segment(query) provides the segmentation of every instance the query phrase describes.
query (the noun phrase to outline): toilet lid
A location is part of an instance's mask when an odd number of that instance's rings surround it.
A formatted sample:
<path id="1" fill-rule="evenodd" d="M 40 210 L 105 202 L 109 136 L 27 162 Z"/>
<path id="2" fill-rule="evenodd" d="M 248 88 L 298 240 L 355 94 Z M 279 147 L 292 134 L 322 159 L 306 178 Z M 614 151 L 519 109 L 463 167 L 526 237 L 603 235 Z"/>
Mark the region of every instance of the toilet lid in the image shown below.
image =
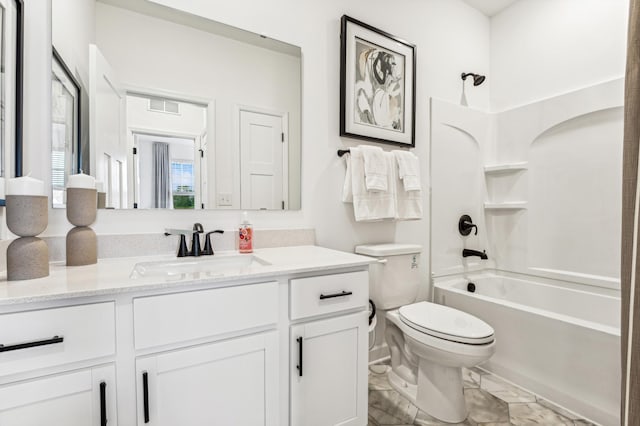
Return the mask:
<path id="1" fill-rule="evenodd" d="M 413 328 L 432 336 L 461 343 L 476 344 L 483 344 L 492 342 L 494 339 L 494 331 L 492 327 L 480 319 L 469 314 L 447 306 L 426 302 L 421 302 L 404 306 L 399 309 L 400 318 L 404 323 Z"/>

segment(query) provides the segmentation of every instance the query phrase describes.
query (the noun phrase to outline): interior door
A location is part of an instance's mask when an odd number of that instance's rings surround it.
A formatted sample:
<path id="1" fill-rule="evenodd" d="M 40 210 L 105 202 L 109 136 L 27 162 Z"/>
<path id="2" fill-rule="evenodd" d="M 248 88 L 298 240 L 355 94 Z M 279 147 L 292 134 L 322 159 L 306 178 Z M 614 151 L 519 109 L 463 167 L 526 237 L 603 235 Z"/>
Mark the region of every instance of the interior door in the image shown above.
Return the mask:
<path id="1" fill-rule="evenodd" d="M 241 110 L 240 115 L 240 158 L 241 174 L 240 185 L 242 209 L 283 209 L 284 198 L 283 181 L 284 183 L 283 162 L 284 145 L 283 120 L 281 116 Z"/>
<path id="2" fill-rule="evenodd" d="M 126 133 L 126 101 L 125 92 L 110 65 L 95 45 L 90 45 L 90 125 L 91 139 L 95 144 L 95 148 L 91 152 L 91 170 L 95 172 L 96 179 L 104 182 L 107 189 L 107 207 L 118 208 L 124 205 L 127 198 L 127 188 L 120 184 L 127 181 L 125 174 L 127 158 Z M 113 170 L 109 170 L 104 162 L 99 160 L 106 156 L 110 157 Z M 109 182 L 110 175 L 113 180 L 117 178 L 119 182 Z"/>

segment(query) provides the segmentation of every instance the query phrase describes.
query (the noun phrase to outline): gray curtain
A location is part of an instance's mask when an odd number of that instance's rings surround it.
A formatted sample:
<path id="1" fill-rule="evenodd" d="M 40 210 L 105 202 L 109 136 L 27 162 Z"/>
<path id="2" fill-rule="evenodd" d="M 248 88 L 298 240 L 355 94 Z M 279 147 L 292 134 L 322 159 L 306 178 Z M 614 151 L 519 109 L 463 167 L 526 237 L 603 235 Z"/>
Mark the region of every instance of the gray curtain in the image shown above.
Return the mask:
<path id="1" fill-rule="evenodd" d="M 152 148 L 153 160 L 153 166 L 152 171 L 153 175 L 154 189 L 152 202 L 154 208 L 171 208 L 172 204 L 171 195 L 171 181 L 170 179 L 171 169 L 169 153 L 169 144 L 161 142 L 153 142 Z"/>
<path id="2" fill-rule="evenodd" d="M 622 301 L 621 317 L 622 323 L 621 336 L 622 386 L 621 425 L 640 425 L 640 351 L 640 277 L 639 223 L 638 216 L 640 212 L 638 206 L 638 161 L 640 153 L 640 0 L 630 0 L 630 7 L 627 61 L 625 84 L 625 109 L 624 124 L 622 231 L 622 252 L 621 267 Z"/>

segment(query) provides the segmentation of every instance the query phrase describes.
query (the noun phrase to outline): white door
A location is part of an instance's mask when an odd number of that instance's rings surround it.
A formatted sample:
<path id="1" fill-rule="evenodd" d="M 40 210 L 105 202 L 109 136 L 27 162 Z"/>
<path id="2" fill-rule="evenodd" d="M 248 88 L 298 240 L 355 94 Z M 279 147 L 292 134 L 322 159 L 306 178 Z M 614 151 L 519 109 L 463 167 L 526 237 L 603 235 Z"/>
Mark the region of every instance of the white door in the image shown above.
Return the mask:
<path id="1" fill-rule="evenodd" d="M 277 333 L 273 331 L 246 337 L 140 358 L 136 362 L 138 405 L 138 424 L 153 426 L 185 426 L 208 425 L 278 426 L 278 378 Z"/>
<path id="2" fill-rule="evenodd" d="M 120 183 L 126 182 L 127 159 L 126 132 L 126 101 L 125 92 L 107 61 L 95 45 L 90 45 L 90 129 L 92 145 L 91 160 L 91 174 L 104 183 L 107 190 L 107 200 L 112 201 L 108 207 L 119 208 L 124 205 L 127 198 L 127 188 Z M 112 159 L 110 171 L 100 159 L 105 158 L 105 155 Z M 117 185 L 109 181 L 110 175 L 112 179 L 118 179 Z M 116 166 L 119 162 L 120 166 Z"/>
<path id="3" fill-rule="evenodd" d="M 240 180 L 241 202 L 241 209 L 282 209 L 284 200 L 283 185 L 284 181 L 283 172 L 284 137 L 283 130 L 283 121 L 281 116 L 260 113 L 240 110 L 240 160 L 241 176 Z"/>
<path id="4" fill-rule="evenodd" d="M 329 426 L 340 425 L 363 426 L 367 424 L 367 368 L 368 362 L 367 339 L 367 312 L 360 313 L 291 326 L 291 353 L 290 357 L 291 397 L 291 418 L 293 426 Z"/>
<path id="5" fill-rule="evenodd" d="M 115 368 L 111 365 L 107 366 L 89 369 L 2 386 L 0 386 L 0 426 L 32 426 L 53 425 L 76 426 L 117 426 L 115 388 Z"/>
<path id="6" fill-rule="evenodd" d="M 196 208 L 210 208 L 208 201 L 208 169 L 207 165 L 208 161 L 208 152 L 207 133 L 203 132 L 199 139 L 200 147 L 197 153 L 199 160 L 199 180 L 196 180 L 196 194 L 199 194 L 200 198 L 200 204 L 196 204 Z"/>

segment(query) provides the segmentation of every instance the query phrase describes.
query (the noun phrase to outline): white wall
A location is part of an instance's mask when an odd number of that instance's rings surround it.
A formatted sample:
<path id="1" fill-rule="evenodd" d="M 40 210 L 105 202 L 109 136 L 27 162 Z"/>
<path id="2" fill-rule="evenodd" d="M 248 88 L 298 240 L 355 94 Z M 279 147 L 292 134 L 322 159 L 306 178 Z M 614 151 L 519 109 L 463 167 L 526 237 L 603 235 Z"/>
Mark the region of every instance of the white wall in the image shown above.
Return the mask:
<path id="1" fill-rule="evenodd" d="M 52 9 L 52 32 L 52 39 L 53 45 L 60 54 L 68 67 L 80 80 L 85 87 L 89 88 L 89 52 L 88 45 L 95 43 L 95 0 L 55 0 L 55 5 Z"/>
<path id="2" fill-rule="evenodd" d="M 491 110 L 500 111 L 617 78 L 624 74 L 629 0 L 520 0 L 491 19 L 491 70 L 488 77 L 491 81 Z"/>
<path id="3" fill-rule="evenodd" d="M 355 141 L 339 137 L 339 93 L 340 15 L 347 14 L 417 44 L 417 81 L 416 154 L 421 158 L 424 187 L 428 186 L 429 136 L 429 97 L 433 96 L 454 102 L 460 99 L 460 72 L 468 70 L 483 73 L 489 72 L 489 19 L 459 0 L 397 0 L 390 6 L 388 1 L 372 0 L 305 2 L 286 0 L 232 2 L 186 1 L 167 0 L 163 3 L 185 8 L 228 24 L 237 26 L 300 46 L 303 54 L 302 157 L 302 209 L 298 211 L 252 213 L 252 221 L 256 228 L 290 228 L 315 227 L 317 234 L 317 244 L 350 252 L 356 244 L 394 240 L 422 244 L 425 248 L 422 258 L 423 297 L 428 294 L 429 220 L 399 223 L 354 223 L 352 208 L 339 201 L 345 165 L 335 156 L 338 148 L 355 145 Z M 239 212 L 214 211 L 198 212 L 152 211 L 100 211 L 94 228 L 98 234 L 125 233 L 159 233 L 166 227 L 183 227 L 197 221 L 207 228 L 231 229 L 236 227 L 240 218 Z M 40 129 L 41 136 L 27 141 L 34 149 L 33 157 L 43 159 L 42 150 L 50 136 L 49 114 L 39 109 L 39 105 L 48 105 L 50 80 L 47 59 L 41 60 L 51 40 L 45 35 L 31 41 L 32 56 L 40 59 L 38 68 L 30 68 L 31 76 L 25 85 L 40 102 L 26 111 L 31 123 Z M 64 235 L 70 228 L 63 211 L 51 210 L 46 235 Z M 489 106 L 489 84 L 467 92 L 470 105 L 485 109 Z M 46 25 L 29 26 L 31 36 L 41 34 Z M 35 176 L 46 178 L 48 170 L 45 157 L 41 175 Z M 48 83 L 30 87 L 29 81 Z M 429 205 L 426 197 L 424 212 L 429 212 Z M 45 18 L 50 13 L 45 6 Z"/>

